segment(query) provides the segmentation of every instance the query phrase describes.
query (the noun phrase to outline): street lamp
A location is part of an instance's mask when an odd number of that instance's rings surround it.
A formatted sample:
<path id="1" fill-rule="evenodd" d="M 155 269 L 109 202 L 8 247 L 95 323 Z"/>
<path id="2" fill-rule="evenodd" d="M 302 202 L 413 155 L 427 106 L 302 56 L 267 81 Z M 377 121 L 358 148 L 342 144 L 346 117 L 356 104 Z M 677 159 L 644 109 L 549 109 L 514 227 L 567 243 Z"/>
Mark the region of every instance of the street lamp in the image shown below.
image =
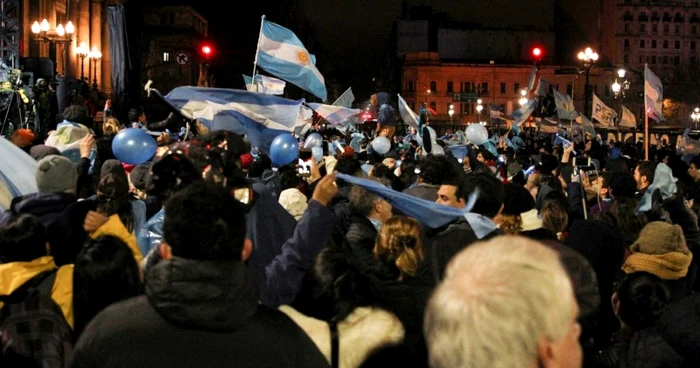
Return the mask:
<path id="1" fill-rule="evenodd" d="M 427 105 L 429 96 L 431 92 L 431 90 L 430 89 L 426 89 L 426 107 Z"/>
<path id="2" fill-rule="evenodd" d="M 80 60 L 81 76 L 81 80 L 86 81 L 86 79 L 84 75 L 84 60 L 89 54 L 89 49 L 86 44 L 85 42 L 81 42 L 79 46 L 76 49 L 76 54 L 79 58 Z"/>
<path id="3" fill-rule="evenodd" d="M 97 89 L 97 78 L 96 80 L 97 74 L 97 63 L 101 60 L 102 54 L 97 48 L 98 47 L 93 46 L 92 50 L 88 53 L 88 56 L 90 63 L 94 63 L 93 86 L 92 84 L 93 89 Z"/>
<path id="4" fill-rule="evenodd" d="M 483 109 L 482 101 L 483 100 L 479 99 L 477 101 L 476 111 L 477 110 L 479 116 L 479 120 L 481 117 L 481 113 Z"/>
<path id="5" fill-rule="evenodd" d="M 588 46 L 586 49 L 578 53 L 578 58 L 582 65 L 580 71 L 581 72 L 585 72 L 586 77 L 585 81 L 584 110 L 584 115 L 588 114 L 590 118 L 589 108 L 590 92 L 589 80 L 590 70 L 592 66 L 596 63 L 599 57 L 598 53 L 593 50 Z"/>
<path id="6" fill-rule="evenodd" d="M 521 107 L 526 105 L 528 102 L 528 100 L 526 96 L 527 92 L 524 88 L 523 90 L 520 91 L 521 97 L 519 100 L 519 105 L 520 103 Z"/>
<path id="7" fill-rule="evenodd" d="M 47 19 L 43 19 L 40 24 L 38 20 L 33 23 L 31 27 L 31 31 L 34 35 L 34 41 L 39 42 L 46 42 L 53 46 L 56 44 L 64 44 L 64 56 L 65 54 L 65 46 L 73 40 L 71 38 L 75 31 L 75 27 L 70 20 L 66 25 L 60 24 L 57 25 L 54 31 L 51 31 L 50 26 Z M 54 62 L 54 76 L 56 73 L 55 67 L 56 59 L 56 53 L 54 48 L 54 57 L 52 61 Z M 64 74 L 65 72 L 65 58 L 64 60 Z"/>
<path id="8" fill-rule="evenodd" d="M 691 118 L 695 124 L 695 128 L 697 131 L 698 127 L 698 122 L 700 122 L 700 108 L 696 107 L 691 115 Z"/>
<path id="9" fill-rule="evenodd" d="M 449 105 L 449 109 L 448 113 L 450 117 L 450 121 L 452 124 L 454 112 L 454 105 L 451 104 Z"/>
<path id="10" fill-rule="evenodd" d="M 619 83 L 617 77 L 612 86 L 612 89 L 614 93 L 615 98 L 622 97 L 623 100 L 626 96 L 626 94 L 630 87 L 630 82 L 626 79 L 624 79 L 626 74 L 626 69 L 618 69 L 617 73 L 620 80 L 624 80 L 621 84 Z"/>

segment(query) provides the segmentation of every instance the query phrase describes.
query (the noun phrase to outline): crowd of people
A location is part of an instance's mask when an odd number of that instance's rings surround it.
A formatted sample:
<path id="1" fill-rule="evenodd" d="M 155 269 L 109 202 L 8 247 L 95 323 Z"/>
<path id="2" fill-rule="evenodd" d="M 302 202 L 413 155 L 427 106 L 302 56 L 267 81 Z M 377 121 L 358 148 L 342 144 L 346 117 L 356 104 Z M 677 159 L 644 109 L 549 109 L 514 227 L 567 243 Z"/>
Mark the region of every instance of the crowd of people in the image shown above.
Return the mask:
<path id="1" fill-rule="evenodd" d="M 448 143 L 436 139 L 437 151 L 419 130 L 397 135 L 392 125 L 379 126 L 376 135 L 394 139 L 390 151 L 380 155 L 372 149 L 371 138 L 330 151 L 323 159 L 309 159 L 309 171 L 300 171 L 295 161 L 278 167 L 265 153 L 254 151 L 244 136 L 225 131 L 192 130 L 196 135 L 178 141 L 166 134 L 158 138 L 159 150 L 150 161 L 134 166 L 118 161 L 110 147 L 115 134 L 126 128 L 164 129 L 176 119 L 150 125 L 141 110 L 134 109 L 126 123 L 112 117 L 77 145 L 80 157 L 71 159 L 52 146 L 13 137 L 18 153 L 36 159 L 36 193 L 13 197 L 0 216 L 0 303 L 1 367 L 126 367 L 130 366 L 343 367 L 700 367 L 700 303 L 694 252 L 700 248 L 700 157 L 681 157 L 666 147 L 652 147 L 651 160 L 644 161 L 640 144 L 583 139 L 570 144 L 553 144 L 551 138 L 522 133 L 517 147 L 503 142 L 498 147 L 469 145 L 465 155 L 456 156 Z M 465 213 L 437 225 L 427 217 L 455 213 Z M 78 125 L 79 107 L 71 106 L 63 118 Z M 415 198 L 416 211 L 404 211 L 407 197 Z M 332 132 L 313 128 L 332 142 Z"/>

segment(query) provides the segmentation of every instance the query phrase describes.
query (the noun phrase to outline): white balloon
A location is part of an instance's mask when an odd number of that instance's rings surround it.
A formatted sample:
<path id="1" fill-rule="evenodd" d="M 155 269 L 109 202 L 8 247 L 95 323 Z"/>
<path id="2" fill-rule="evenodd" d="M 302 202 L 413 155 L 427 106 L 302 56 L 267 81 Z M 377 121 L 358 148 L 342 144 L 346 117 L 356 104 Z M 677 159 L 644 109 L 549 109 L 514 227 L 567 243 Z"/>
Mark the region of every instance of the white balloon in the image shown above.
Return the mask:
<path id="1" fill-rule="evenodd" d="M 483 126 L 479 124 L 472 124 L 467 127 L 466 132 L 467 139 L 473 144 L 480 145 L 488 139 L 488 133 L 487 129 Z"/>
<path id="2" fill-rule="evenodd" d="M 321 135 L 317 133 L 312 133 L 308 136 L 307 136 L 304 142 L 304 147 L 305 149 L 309 149 L 315 147 L 322 147 L 323 141 L 323 139 Z"/>

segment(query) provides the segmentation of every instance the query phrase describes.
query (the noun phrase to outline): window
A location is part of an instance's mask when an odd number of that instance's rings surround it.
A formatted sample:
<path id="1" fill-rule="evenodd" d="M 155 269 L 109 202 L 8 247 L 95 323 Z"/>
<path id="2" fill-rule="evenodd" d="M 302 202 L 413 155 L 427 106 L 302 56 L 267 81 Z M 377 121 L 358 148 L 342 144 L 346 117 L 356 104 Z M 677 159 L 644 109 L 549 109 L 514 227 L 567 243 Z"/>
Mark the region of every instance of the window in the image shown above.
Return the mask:
<path id="1" fill-rule="evenodd" d="M 657 55 L 652 55 L 651 58 L 651 64 L 656 64 L 657 57 L 655 56 Z"/>
<path id="2" fill-rule="evenodd" d="M 624 54 L 623 58 L 623 62 L 626 64 L 629 64 L 629 54 Z"/>
<path id="3" fill-rule="evenodd" d="M 663 60 L 662 64 L 667 65 L 668 63 L 668 57 L 669 56 L 665 55 L 663 56 Z"/>
<path id="4" fill-rule="evenodd" d="M 680 49 L 681 44 L 679 40 L 676 40 L 674 44 L 675 48 L 676 49 Z"/>
<path id="5" fill-rule="evenodd" d="M 680 56 L 674 56 L 674 65 L 680 65 Z"/>
<path id="6" fill-rule="evenodd" d="M 167 25 L 168 23 L 168 15 L 167 13 L 163 13 L 161 14 L 160 15 L 160 25 Z"/>
<path id="7" fill-rule="evenodd" d="M 519 97 L 520 93 L 520 84 L 518 83 L 514 83 L 513 86 L 513 93 L 518 95 Z"/>
<path id="8" fill-rule="evenodd" d="M 168 52 L 163 52 L 163 62 L 170 62 L 170 53 Z"/>
<path id="9" fill-rule="evenodd" d="M 663 29 L 664 34 L 668 34 L 670 32 L 669 27 L 670 29 L 670 25 L 668 24 L 664 24 Z"/>
<path id="10" fill-rule="evenodd" d="M 690 64 L 692 65 L 696 65 L 697 63 L 697 57 L 695 56 L 691 56 L 690 59 Z"/>
<path id="11" fill-rule="evenodd" d="M 409 92 L 414 92 L 415 90 L 415 85 L 414 81 L 407 81 L 406 91 L 407 90 Z"/>
<path id="12" fill-rule="evenodd" d="M 464 108 L 463 113 L 469 115 L 473 115 L 474 113 L 475 108 L 474 107 L 474 103 L 470 102 L 462 104 L 463 108 Z"/>
<path id="13" fill-rule="evenodd" d="M 641 64 L 644 63 L 644 59 L 645 60 L 643 55 L 640 55 L 639 58 L 639 62 L 637 63 Z"/>
<path id="14" fill-rule="evenodd" d="M 567 83 L 566 91 L 567 95 L 571 96 L 573 91 L 573 84 L 571 83 Z"/>
<path id="15" fill-rule="evenodd" d="M 451 82 L 447 82 L 447 92 L 454 92 L 453 89 L 453 82 L 449 81 Z"/>
<path id="16" fill-rule="evenodd" d="M 697 27 L 696 25 L 692 25 L 691 28 L 690 33 L 692 34 L 696 34 L 697 32 Z"/>
<path id="17" fill-rule="evenodd" d="M 482 82 L 481 86 L 481 90 L 480 92 L 485 95 L 488 94 L 488 83 L 486 82 Z"/>
<path id="18" fill-rule="evenodd" d="M 663 47 L 664 49 L 668 49 L 669 45 L 669 44 L 668 40 L 664 40 L 663 43 Z"/>
<path id="19" fill-rule="evenodd" d="M 642 23 L 641 25 L 640 23 L 640 32 L 642 33 L 646 33 L 646 24 Z"/>
<path id="20" fill-rule="evenodd" d="M 696 48 L 696 41 L 691 41 L 690 44 L 690 48 L 691 50 L 695 50 Z"/>
<path id="21" fill-rule="evenodd" d="M 409 108 L 413 111 L 417 111 L 415 109 L 415 103 L 413 102 L 409 102 L 408 104 Z"/>
<path id="22" fill-rule="evenodd" d="M 500 93 L 502 94 L 506 94 L 506 83 L 502 82 L 501 84 L 500 82 Z"/>
<path id="23" fill-rule="evenodd" d="M 630 30 L 630 25 L 629 23 L 625 23 L 624 26 L 624 30 L 625 32 L 629 32 Z"/>
<path id="24" fill-rule="evenodd" d="M 436 92 L 437 90 L 437 83 L 435 81 L 431 81 L 430 84 L 430 88 L 429 88 L 431 92 Z"/>
<path id="25" fill-rule="evenodd" d="M 675 25 L 675 32 L 676 34 L 680 34 L 680 25 Z"/>
<path id="26" fill-rule="evenodd" d="M 472 82 L 462 82 L 462 92 L 472 92 L 473 90 Z"/>
<path id="27" fill-rule="evenodd" d="M 641 48 L 645 48 L 645 39 L 644 41 L 643 39 L 639 41 L 639 47 Z"/>
<path id="28" fill-rule="evenodd" d="M 429 107 L 435 111 L 436 111 L 436 103 L 435 101 L 431 101 L 429 105 L 431 106 Z"/>
<path id="29" fill-rule="evenodd" d="M 655 49 L 657 45 L 657 41 L 656 40 L 652 40 L 651 43 L 651 48 Z"/>
<path id="30" fill-rule="evenodd" d="M 630 46 L 630 44 L 629 39 L 624 39 L 624 46 L 627 50 Z"/>

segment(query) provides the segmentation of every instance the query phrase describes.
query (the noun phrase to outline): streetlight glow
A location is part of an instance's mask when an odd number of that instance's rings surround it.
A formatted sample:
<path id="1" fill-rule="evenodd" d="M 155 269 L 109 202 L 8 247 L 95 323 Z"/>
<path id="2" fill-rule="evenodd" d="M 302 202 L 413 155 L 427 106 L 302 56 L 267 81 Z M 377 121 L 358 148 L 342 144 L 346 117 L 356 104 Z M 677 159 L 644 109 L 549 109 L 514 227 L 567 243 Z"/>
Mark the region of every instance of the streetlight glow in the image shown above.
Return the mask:
<path id="1" fill-rule="evenodd" d="M 41 31 L 44 32 L 48 32 L 50 28 L 50 26 L 47 20 L 48 19 L 43 19 L 40 25 Z"/>
<path id="2" fill-rule="evenodd" d="M 612 89 L 615 95 L 619 94 L 620 90 L 621 90 L 621 86 L 616 79 L 614 83 L 612 85 Z"/>
<path id="3" fill-rule="evenodd" d="M 65 34 L 65 30 L 62 24 L 59 24 L 56 29 L 56 33 L 59 37 L 63 37 Z"/>
<path id="4" fill-rule="evenodd" d="M 626 74 L 626 70 L 624 69 L 619 69 L 617 72 L 618 75 L 620 79 L 624 78 Z"/>
<path id="5" fill-rule="evenodd" d="M 31 29 L 32 33 L 36 34 L 40 33 L 41 29 L 41 27 L 38 21 L 36 21 L 32 24 Z"/>

